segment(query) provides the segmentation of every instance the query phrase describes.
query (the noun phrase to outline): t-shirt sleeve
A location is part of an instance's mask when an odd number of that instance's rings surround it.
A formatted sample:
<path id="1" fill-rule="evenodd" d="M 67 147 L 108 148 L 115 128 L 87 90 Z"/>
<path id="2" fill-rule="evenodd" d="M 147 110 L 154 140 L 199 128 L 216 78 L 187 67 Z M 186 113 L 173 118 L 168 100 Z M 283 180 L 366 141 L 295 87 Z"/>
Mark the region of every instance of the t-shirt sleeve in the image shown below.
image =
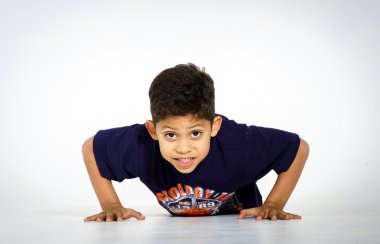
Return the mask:
<path id="1" fill-rule="evenodd" d="M 138 147 L 139 139 L 143 125 L 133 125 L 129 126 L 98 131 L 94 137 L 93 148 L 94 156 L 101 175 L 107 179 L 121 182 L 125 179 L 131 179 L 139 176 L 139 162 L 137 154 L 141 151 Z"/>
<path id="2" fill-rule="evenodd" d="M 252 175 L 254 180 L 258 180 L 272 170 L 273 170 L 278 174 L 287 171 L 294 160 L 300 144 L 300 137 L 296 134 L 276 129 L 254 126 L 250 126 L 247 128 L 248 144 L 248 155 L 250 163 L 250 175 Z"/>

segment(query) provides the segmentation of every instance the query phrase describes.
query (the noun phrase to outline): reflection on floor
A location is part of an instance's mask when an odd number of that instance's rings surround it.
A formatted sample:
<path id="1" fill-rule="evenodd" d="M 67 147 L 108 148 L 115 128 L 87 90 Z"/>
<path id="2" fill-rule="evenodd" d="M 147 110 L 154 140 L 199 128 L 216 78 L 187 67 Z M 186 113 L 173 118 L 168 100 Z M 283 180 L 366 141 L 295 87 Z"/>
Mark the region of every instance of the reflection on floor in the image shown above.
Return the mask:
<path id="1" fill-rule="evenodd" d="M 145 214 L 147 220 L 141 221 L 133 219 L 121 222 L 104 223 L 84 223 L 83 218 L 90 210 L 85 208 L 72 208 L 55 206 L 48 209 L 33 209 L 21 206 L 2 208 L 3 212 L 0 222 L 1 243 L 193 243 L 293 243 L 379 243 L 380 238 L 379 207 L 375 204 L 354 211 L 347 209 L 347 205 L 341 204 L 334 209 L 323 208 L 316 211 L 308 210 L 302 212 L 303 220 L 279 221 L 256 221 L 252 219 L 237 220 L 237 215 L 206 217 L 172 217 L 161 210 L 148 208 L 137 209 Z M 335 211 L 339 207 L 340 211 Z"/>

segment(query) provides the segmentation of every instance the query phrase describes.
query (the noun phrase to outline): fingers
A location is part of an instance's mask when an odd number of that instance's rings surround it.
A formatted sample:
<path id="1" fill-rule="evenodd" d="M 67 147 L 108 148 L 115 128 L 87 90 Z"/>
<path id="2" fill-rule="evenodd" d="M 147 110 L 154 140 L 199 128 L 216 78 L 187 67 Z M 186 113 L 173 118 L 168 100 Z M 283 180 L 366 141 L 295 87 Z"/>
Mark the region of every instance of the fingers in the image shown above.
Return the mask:
<path id="1" fill-rule="evenodd" d="M 141 214 L 141 213 L 136 211 L 132 209 L 129 209 L 123 213 L 123 219 L 127 219 L 133 217 L 139 220 L 144 220 L 145 218 L 146 217 Z"/>
<path id="2" fill-rule="evenodd" d="M 123 219 L 123 217 L 121 216 L 123 216 L 121 211 L 117 211 L 116 214 L 116 220 L 118 221 L 122 221 Z"/>
<path id="3" fill-rule="evenodd" d="M 277 211 L 275 209 L 271 209 L 268 211 L 268 215 L 267 218 L 273 221 L 276 221 L 277 219 Z"/>
<path id="4" fill-rule="evenodd" d="M 103 213 L 101 213 L 87 217 L 83 220 L 86 222 L 95 221 L 100 222 L 104 220 L 106 215 L 104 214 L 106 213 L 101 212 Z"/>
<path id="5" fill-rule="evenodd" d="M 86 217 L 84 220 L 85 222 L 94 221 L 96 220 L 97 216 L 98 215 L 91 215 L 93 216 Z"/>
<path id="6" fill-rule="evenodd" d="M 116 211 L 107 211 L 105 215 L 106 215 L 106 222 L 112 222 L 114 220 L 116 213 Z"/>
<path id="7" fill-rule="evenodd" d="M 265 219 L 271 220 L 273 221 L 280 220 L 301 219 L 301 216 L 294 214 L 284 212 L 284 211 L 273 208 L 267 208 L 257 207 L 259 208 L 255 208 L 245 209 L 241 210 L 238 219 L 244 219 L 247 217 L 251 217 L 255 218 L 255 220 L 259 221 Z"/>
<path id="8" fill-rule="evenodd" d="M 248 209 L 244 209 L 240 211 L 240 215 L 239 215 L 238 219 L 243 219 L 247 217 L 256 217 L 258 216 L 258 212 L 259 208 L 252 208 Z"/>
<path id="9" fill-rule="evenodd" d="M 286 220 L 295 219 L 301 219 L 301 216 L 295 214 L 285 213 L 285 215 L 282 219 Z"/>
<path id="10" fill-rule="evenodd" d="M 265 209 L 261 209 L 256 217 L 256 220 L 261 221 L 259 220 L 266 219 L 270 219 L 268 218 L 270 209 L 264 208 Z"/>
<path id="11" fill-rule="evenodd" d="M 106 213 L 104 212 L 100 213 L 97 215 L 95 222 L 96 221 L 97 222 L 101 222 L 105 220 L 106 216 Z"/>
<path id="12" fill-rule="evenodd" d="M 263 209 L 259 207 L 258 208 L 254 208 L 246 209 L 241 210 L 238 219 L 243 219 L 247 217 L 252 217 L 256 219 L 256 220 L 260 220 L 265 219 L 268 217 L 268 209 Z"/>
<path id="13" fill-rule="evenodd" d="M 277 216 L 279 219 L 284 220 L 299 219 L 301 219 L 301 216 L 295 214 L 287 213 L 283 211 L 282 211 L 278 213 Z"/>
<path id="14" fill-rule="evenodd" d="M 98 214 L 87 217 L 83 220 L 86 222 L 94 221 L 99 222 L 103 222 L 103 221 L 107 222 L 118 221 L 123 221 L 124 219 L 128 219 L 132 217 L 133 217 L 139 220 L 143 220 L 146 218 L 141 213 L 131 209 L 121 208 L 123 209 L 107 210 L 102 212 Z"/>
<path id="15" fill-rule="evenodd" d="M 134 217 L 139 220 L 144 220 L 145 219 L 145 215 L 144 217 L 140 212 L 134 211 L 134 213 L 133 217 Z"/>

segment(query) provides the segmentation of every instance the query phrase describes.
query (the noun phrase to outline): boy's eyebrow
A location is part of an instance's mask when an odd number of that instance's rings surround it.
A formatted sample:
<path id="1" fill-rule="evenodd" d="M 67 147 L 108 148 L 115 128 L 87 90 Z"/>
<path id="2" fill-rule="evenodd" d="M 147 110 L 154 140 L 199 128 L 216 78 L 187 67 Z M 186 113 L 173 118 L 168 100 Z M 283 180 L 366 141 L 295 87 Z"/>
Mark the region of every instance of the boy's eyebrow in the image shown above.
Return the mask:
<path id="1" fill-rule="evenodd" d="M 175 129 L 167 125 L 165 125 L 160 129 L 168 129 L 175 130 Z"/>
<path id="2" fill-rule="evenodd" d="M 188 128 L 191 129 L 197 127 L 205 127 L 201 124 L 196 124 L 194 125 Z"/>
<path id="3" fill-rule="evenodd" d="M 188 127 L 188 129 L 192 129 L 198 127 L 205 127 L 201 124 L 195 124 L 195 125 Z M 167 129 L 176 130 L 176 128 L 174 128 L 168 125 L 164 125 L 161 129 Z"/>

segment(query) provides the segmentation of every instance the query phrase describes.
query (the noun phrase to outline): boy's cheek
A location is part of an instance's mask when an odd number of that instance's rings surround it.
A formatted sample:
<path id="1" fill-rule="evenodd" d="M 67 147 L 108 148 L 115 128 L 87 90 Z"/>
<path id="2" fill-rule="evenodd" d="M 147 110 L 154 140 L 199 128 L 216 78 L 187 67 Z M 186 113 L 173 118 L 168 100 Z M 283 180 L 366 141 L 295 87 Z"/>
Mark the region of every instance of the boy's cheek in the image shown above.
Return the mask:
<path id="1" fill-rule="evenodd" d="M 164 144 L 165 145 L 160 144 L 160 152 L 163 157 L 168 161 L 170 161 L 170 148 Z"/>

